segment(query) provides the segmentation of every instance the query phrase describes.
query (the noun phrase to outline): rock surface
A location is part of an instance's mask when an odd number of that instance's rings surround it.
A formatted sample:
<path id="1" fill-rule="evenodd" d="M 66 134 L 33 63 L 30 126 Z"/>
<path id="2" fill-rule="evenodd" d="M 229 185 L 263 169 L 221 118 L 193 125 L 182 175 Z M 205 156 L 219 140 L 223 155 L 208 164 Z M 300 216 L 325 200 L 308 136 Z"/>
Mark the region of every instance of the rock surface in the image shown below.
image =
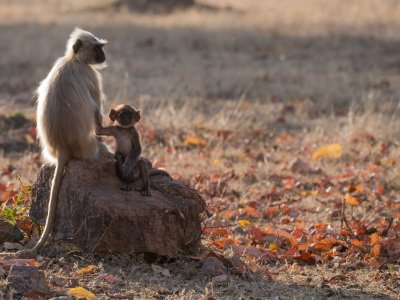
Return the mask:
<path id="1" fill-rule="evenodd" d="M 172 257 L 189 247 L 194 245 L 199 241 L 201 233 L 201 216 L 205 208 L 205 202 L 197 192 L 182 183 L 164 175 L 151 176 L 151 197 L 142 196 L 135 190 L 127 192 L 119 189 L 120 182 L 115 173 L 115 162 L 111 153 L 102 152 L 96 160 L 92 162 L 72 160 L 66 169 L 61 186 L 55 227 L 53 233 L 53 240 L 58 241 L 63 240 L 78 245 L 84 252 L 92 252 L 151 253 L 162 256 Z M 32 203 L 30 214 L 33 221 L 41 225 L 45 223 L 51 181 L 53 176 L 54 167 L 45 164 L 40 171 L 32 190 Z"/>

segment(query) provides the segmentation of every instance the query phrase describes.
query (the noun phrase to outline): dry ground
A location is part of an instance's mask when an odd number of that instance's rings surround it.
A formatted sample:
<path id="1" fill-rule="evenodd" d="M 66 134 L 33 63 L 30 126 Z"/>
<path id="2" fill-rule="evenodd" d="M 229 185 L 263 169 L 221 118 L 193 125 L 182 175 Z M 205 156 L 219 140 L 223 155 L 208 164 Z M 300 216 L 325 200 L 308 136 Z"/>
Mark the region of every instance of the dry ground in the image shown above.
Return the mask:
<path id="1" fill-rule="evenodd" d="M 328 223 L 337 228 L 340 224 L 336 196 L 317 196 L 313 193 L 297 195 L 291 189 L 277 200 L 276 208 L 300 211 L 299 215 L 281 213 L 271 216 L 247 216 L 241 211 L 256 201 L 260 214 L 271 206 L 264 196 L 271 192 L 275 185 L 272 175 L 292 175 L 295 185 L 313 185 L 317 179 L 309 175 L 293 174 L 291 166 L 294 159 L 300 158 L 313 168 L 320 168 L 329 176 L 337 178 L 347 172 L 353 173 L 348 182 L 375 187 L 382 184 L 389 199 L 399 199 L 399 150 L 400 44 L 400 1 L 286 0 L 218 0 L 200 1 L 204 5 L 166 15 L 140 15 L 124 9 L 116 10 L 110 5 L 111 1 L 59 1 L 53 0 L 11 1 L 1 0 L 0 5 L 0 113 L 8 115 L 19 112 L 34 118 L 33 91 L 58 56 L 62 55 L 66 36 L 77 25 L 107 39 L 108 68 L 102 71 L 108 100 L 105 111 L 115 103 L 130 103 L 141 108 L 143 115 L 141 126 L 144 155 L 202 192 L 213 214 L 207 224 L 231 225 L 237 237 L 241 235 L 237 220 L 246 219 L 260 227 L 272 224 L 279 228 L 293 229 L 295 220 L 309 226 L 318 223 Z M 322 263 L 310 266 L 282 261 L 258 266 L 263 270 L 268 267 L 273 280 L 266 280 L 257 275 L 247 278 L 233 275 L 219 285 L 199 271 L 197 263 L 186 258 L 164 265 L 172 273 L 171 277 L 162 276 L 140 258 L 112 257 L 103 259 L 57 254 L 52 262 L 42 262 L 48 277 L 55 287 L 82 285 L 102 298 L 121 297 L 143 299 L 194 299 L 212 297 L 219 299 L 323 299 L 327 298 L 372 299 L 395 299 L 400 293 L 398 265 L 394 264 L 379 270 L 355 265 L 353 261 L 345 261 L 340 264 Z M 24 182 L 33 182 L 38 168 L 34 154 L 10 152 L 0 156 L 1 167 L 11 163 L 16 169 L 13 174 L 21 173 Z M 357 218 L 371 220 L 389 211 L 377 207 L 387 198 L 368 197 L 365 201 L 351 212 Z M 96 264 L 98 272 L 107 272 L 118 277 L 117 283 L 97 283 L 92 275 L 77 279 L 66 275 L 88 264 Z M 310 159 L 312 152 L 320 146 L 329 143 L 339 143 L 345 147 L 341 159 L 316 161 Z M 200 139 L 191 146 L 184 139 L 189 133 Z M 7 131 L 0 136 L 2 143 L 16 132 Z M 237 210 L 237 215 L 225 219 L 221 214 Z M 3 175 L 1 182 L 17 182 L 15 178 Z M 208 237 L 203 243 L 211 244 Z"/>

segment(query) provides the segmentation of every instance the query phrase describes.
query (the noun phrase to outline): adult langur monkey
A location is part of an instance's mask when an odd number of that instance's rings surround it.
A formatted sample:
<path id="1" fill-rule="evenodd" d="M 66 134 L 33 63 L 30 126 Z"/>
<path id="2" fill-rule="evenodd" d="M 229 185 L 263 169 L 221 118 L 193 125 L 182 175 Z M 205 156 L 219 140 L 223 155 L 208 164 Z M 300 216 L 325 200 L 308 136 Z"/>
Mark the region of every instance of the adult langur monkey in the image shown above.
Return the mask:
<path id="1" fill-rule="evenodd" d="M 95 126 L 102 123 L 101 104 L 103 96 L 101 74 L 96 70 L 105 66 L 105 55 L 102 48 L 107 42 L 98 38 L 89 32 L 76 28 L 71 34 L 67 43 L 65 55 L 57 60 L 48 75 L 41 83 L 37 90 L 37 130 L 45 158 L 51 162 L 55 163 L 55 171 L 52 183 L 48 208 L 48 213 L 44 230 L 37 244 L 30 250 L 20 251 L 21 254 L 28 253 L 33 255 L 44 246 L 53 230 L 56 215 L 59 191 L 64 170 L 67 164 L 72 158 L 88 160 L 95 158 L 100 147 L 105 146 L 98 141 L 95 134 Z"/>

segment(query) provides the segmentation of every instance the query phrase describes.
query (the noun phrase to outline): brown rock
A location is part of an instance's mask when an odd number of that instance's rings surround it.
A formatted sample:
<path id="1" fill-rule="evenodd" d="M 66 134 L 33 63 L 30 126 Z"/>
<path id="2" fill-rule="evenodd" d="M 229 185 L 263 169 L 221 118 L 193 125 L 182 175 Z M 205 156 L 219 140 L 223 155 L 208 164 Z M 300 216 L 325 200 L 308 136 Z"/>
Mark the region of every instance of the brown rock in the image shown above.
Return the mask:
<path id="1" fill-rule="evenodd" d="M 227 269 L 224 264 L 224 263 L 219 260 L 218 258 L 214 257 L 209 257 L 204 260 L 201 270 L 202 274 L 206 276 L 213 277 L 221 275 L 225 275 L 227 273 Z"/>
<path id="2" fill-rule="evenodd" d="M 35 299 L 44 298 L 52 293 L 51 292 L 46 283 L 44 273 L 34 266 L 23 266 L 13 265 L 10 270 L 9 274 L 7 278 L 7 288 L 9 292 L 13 299 L 17 299 L 24 296 L 30 298 Z"/>
<path id="3" fill-rule="evenodd" d="M 115 164 L 112 153 L 101 153 L 98 159 L 90 163 L 78 160 L 71 160 L 66 170 L 60 190 L 58 208 L 53 236 L 56 241 L 63 240 L 77 244 L 84 252 L 97 252 L 152 253 L 162 256 L 174 256 L 182 250 L 197 243 L 201 234 L 201 215 L 205 207 L 205 202 L 197 192 L 182 183 L 164 175 L 151 176 L 151 197 L 142 196 L 136 191 L 127 192 L 119 190 L 120 182 L 115 173 Z M 44 225 L 47 212 L 47 205 L 51 180 L 53 176 L 54 168 L 46 164 L 39 172 L 37 179 L 33 186 L 30 216 L 37 223 Z"/>

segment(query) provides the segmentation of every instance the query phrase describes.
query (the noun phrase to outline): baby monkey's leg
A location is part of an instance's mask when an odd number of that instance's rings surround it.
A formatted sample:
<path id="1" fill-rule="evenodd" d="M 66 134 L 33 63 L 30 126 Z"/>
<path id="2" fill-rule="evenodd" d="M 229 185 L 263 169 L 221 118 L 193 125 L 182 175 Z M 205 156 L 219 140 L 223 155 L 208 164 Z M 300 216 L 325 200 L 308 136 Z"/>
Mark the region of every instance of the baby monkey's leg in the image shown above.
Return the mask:
<path id="1" fill-rule="evenodd" d="M 141 159 L 139 159 L 139 160 L 136 165 L 136 166 L 139 170 L 141 180 L 142 179 L 143 184 L 141 188 L 137 188 L 138 192 L 139 190 L 141 194 L 143 196 L 151 196 L 150 183 L 149 175 L 149 171 L 148 166 L 145 160 Z"/>

